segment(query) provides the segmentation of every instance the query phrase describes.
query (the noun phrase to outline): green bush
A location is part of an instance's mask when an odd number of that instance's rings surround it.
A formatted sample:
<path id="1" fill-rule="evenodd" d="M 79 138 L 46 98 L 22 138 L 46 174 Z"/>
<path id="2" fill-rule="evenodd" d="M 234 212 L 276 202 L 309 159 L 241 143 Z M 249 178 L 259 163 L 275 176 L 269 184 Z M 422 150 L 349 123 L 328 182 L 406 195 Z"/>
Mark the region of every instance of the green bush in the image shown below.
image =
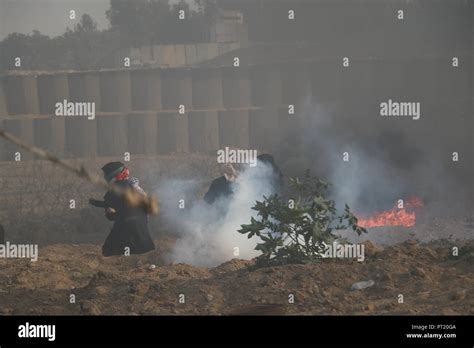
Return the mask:
<path id="1" fill-rule="evenodd" d="M 263 197 L 263 201 L 257 201 L 252 209 L 258 212 L 256 219 L 252 217 L 250 224 L 242 225 L 238 233 L 247 234 L 248 239 L 257 236 L 261 241 L 256 247 L 262 254 L 257 257 L 257 266 L 281 265 L 291 263 L 314 263 L 320 259 L 327 249 L 327 245 L 333 243 L 337 238 L 333 231 L 344 230 L 350 228 L 359 235 L 367 230 L 357 225 L 357 219 L 346 203 L 344 213 L 339 213 L 335 207 L 335 202 L 325 197 L 329 184 L 313 176 L 307 171 L 302 181 L 297 178 L 290 180 L 290 195 L 291 199 L 287 200 L 276 194 L 269 197 Z M 339 238 L 338 243 L 345 242 Z"/>

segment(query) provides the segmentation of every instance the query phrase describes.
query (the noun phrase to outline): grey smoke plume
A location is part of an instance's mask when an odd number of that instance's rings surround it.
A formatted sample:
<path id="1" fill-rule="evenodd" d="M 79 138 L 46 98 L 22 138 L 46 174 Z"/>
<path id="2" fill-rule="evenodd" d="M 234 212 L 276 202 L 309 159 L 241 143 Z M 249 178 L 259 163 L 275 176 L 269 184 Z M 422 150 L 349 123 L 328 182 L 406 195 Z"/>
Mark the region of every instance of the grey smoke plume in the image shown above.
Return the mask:
<path id="1" fill-rule="evenodd" d="M 448 206 L 451 211 L 462 210 L 467 204 L 466 183 L 468 179 L 467 162 L 453 165 L 450 159 L 450 148 L 463 149 L 462 145 L 444 146 L 439 141 L 444 132 L 433 120 L 414 121 L 410 120 L 387 120 L 379 116 L 377 106 L 364 112 L 347 112 L 347 107 L 343 110 L 335 104 L 313 104 L 308 99 L 301 107 L 302 112 L 297 116 L 298 128 L 284 133 L 283 139 L 277 153 L 284 173 L 288 176 L 299 175 L 308 168 L 316 175 L 332 184 L 330 194 L 340 206 L 347 202 L 355 211 L 371 213 L 375 210 L 383 210 L 392 208 L 398 199 L 406 199 L 414 195 L 419 196 L 434 209 L 437 204 L 446 212 Z M 349 153 L 349 161 L 343 161 L 344 152 Z"/>
<path id="2" fill-rule="evenodd" d="M 313 174 L 331 183 L 329 194 L 340 210 L 346 202 L 354 213 L 361 217 L 392 209 L 399 199 L 407 200 L 414 195 L 422 199 L 424 206 L 417 215 L 417 225 L 409 230 L 400 231 L 395 228 L 387 228 L 382 232 L 375 229 L 364 235 L 349 240 L 369 239 L 379 243 L 393 243 L 409 238 L 412 231 L 419 240 L 446 238 L 452 235 L 462 238 L 473 233 L 466 227 L 458 228 L 455 232 L 435 226 L 428 227 L 434 219 L 472 216 L 472 162 L 469 158 L 469 143 L 464 136 L 454 140 L 445 135 L 455 131 L 455 125 L 442 118 L 443 127 L 432 119 L 432 114 L 426 113 L 417 121 L 402 119 L 383 119 L 378 113 L 378 106 L 353 111 L 336 103 L 315 104 L 308 99 L 301 107 L 293 122 L 298 124 L 296 129 L 285 130 L 276 155 L 286 176 L 300 176 L 308 167 Z M 464 160 L 456 163 L 451 160 L 451 152 L 454 148 L 465 154 Z M 348 151 L 350 158 L 348 162 L 343 161 L 343 153 Z M 428 228 L 436 232 L 427 233 Z M 352 233 L 343 236 L 353 237 Z"/>
<path id="3" fill-rule="evenodd" d="M 192 264 L 198 266 L 215 266 L 232 258 L 249 259 L 257 256 L 258 252 L 254 250 L 258 239 L 254 238 L 249 239 L 244 235 L 237 232 L 241 225 L 250 222 L 250 218 L 257 213 L 251 209 L 257 200 L 261 200 L 264 195 L 268 196 L 275 192 L 271 184 L 272 168 L 263 163 L 259 162 L 257 166 L 253 168 L 247 167 L 238 177 L 236 181 L 236 188 L 231 198 L 209 205 L 201 199 L 196 200 L 192 205 L 183 209 L 178 208 L 178 201 L 183 198 L 188 202 L 185 197 L 190 197 L 199 185 L 199 182 L 190 180 L 185 181 L 176 179 L 162 181 L 156 192 L 162 203 L 162 211 L 168 223 L 172 224 L 174 229 L 179 231 L 180 235 L 170 256 L 170 261 Z M 228 204 L 228 209 L 222 209 Z"/>

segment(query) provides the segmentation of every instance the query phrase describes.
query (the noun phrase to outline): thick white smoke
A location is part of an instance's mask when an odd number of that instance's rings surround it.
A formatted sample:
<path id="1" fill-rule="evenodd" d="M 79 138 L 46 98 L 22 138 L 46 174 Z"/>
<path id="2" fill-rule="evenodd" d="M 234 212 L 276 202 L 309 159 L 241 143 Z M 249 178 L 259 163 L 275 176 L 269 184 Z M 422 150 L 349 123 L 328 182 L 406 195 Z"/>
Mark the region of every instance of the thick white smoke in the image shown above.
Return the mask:
<path id="1" fill-rule="evenodd" d="M 256 217 L 256 212 L 251 209 L 257 200 L 262 200 L 264 195 L 269 196 L 276 190 L 272 186 L 272 168 L 264 163 L 259 162 L 257 166 L 252 168 L 248 167 L 239 175 L 235 183 L 235 191 L 231 197 L 217 201 L 210 205 L 200 199 L 182 209 L 177 208 L 180 199 L 187 199 L 200 183 L 194 181 L 170 180 L 162 182 L 157 190 L 157 194 L 162 204 L 162 210 L 167 220 L 180 235 L 170 256 L 170 261 L 208 267 L 215 266 L 232 258 L 249 259 L 257 256 L 259 252 L 254 249 L 258 241 L 255 237 L 250 239 L 238 232 L 242 224 L 248 224 L 252 216 Z"/>

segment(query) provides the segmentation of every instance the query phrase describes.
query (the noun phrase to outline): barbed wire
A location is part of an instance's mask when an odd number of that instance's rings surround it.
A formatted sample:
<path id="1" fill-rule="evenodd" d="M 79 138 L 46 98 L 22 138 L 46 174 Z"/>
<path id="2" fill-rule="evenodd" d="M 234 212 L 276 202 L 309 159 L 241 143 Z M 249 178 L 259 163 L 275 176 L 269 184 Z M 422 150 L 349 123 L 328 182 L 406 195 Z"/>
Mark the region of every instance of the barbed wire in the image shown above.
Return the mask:
<path id="1" fill-rule="evenodd" d="M 0 137 L 24 149 L 42 159 L 44 159 L 85 180 L 102 189 L 112 191 L 119 195 L 123 196 L 126 204 L 131 207 L 140 207 L 146 210 L 148 214 L 156 215 L 159 211 L 159 204 L 156 197 L 141 194 L 135 190 L 129 188 L 123 189 L 115 185 L 107 183 L 104 179 L 93 175 L 86 170 L 84 166 L 76 167 L 38 147 L 32 146 L 24 142 L 18 138 L 0 129 Z"/>

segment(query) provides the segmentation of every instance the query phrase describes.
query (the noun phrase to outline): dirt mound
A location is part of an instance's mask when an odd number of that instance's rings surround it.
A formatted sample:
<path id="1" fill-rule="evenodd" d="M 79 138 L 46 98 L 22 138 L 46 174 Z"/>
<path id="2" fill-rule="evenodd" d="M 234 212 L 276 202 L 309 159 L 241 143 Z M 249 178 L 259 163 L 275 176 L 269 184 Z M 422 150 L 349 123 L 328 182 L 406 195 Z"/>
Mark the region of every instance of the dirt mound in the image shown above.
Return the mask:
<path id="1" fill-rule="evenodd" d="M 253 261 L 234 259 L 211 269 L 182 264 L 168 264 L 165 256 L 173 244 L 173 240 L 157 240 L 157 251 L 126 257 L 102 257 L 98 245 L 52 245 L 40 249 L 38 262 L 18 259 L 0 259 L 0 306 L 2 314 L 39 314 L 43 315 L 64 314 L 120 314 L 131 315 L 196 314 L 200 315 L 219 314 L 422 314 L 474 314 L 474 278 L 472 264 L 474 257 L 474 241 L 459 245 L 459 256 L 452 256 L 453 242 L 436 242 L 421 244 L 411 241 L 383 248 L 366 241 L 365 262 L 343 259 L 326 259 L 311 265 L 290 265 L 255 269 Z M 361 290 L 350 290 L 354 283 L 373 279 L 374 285 Z"/>

